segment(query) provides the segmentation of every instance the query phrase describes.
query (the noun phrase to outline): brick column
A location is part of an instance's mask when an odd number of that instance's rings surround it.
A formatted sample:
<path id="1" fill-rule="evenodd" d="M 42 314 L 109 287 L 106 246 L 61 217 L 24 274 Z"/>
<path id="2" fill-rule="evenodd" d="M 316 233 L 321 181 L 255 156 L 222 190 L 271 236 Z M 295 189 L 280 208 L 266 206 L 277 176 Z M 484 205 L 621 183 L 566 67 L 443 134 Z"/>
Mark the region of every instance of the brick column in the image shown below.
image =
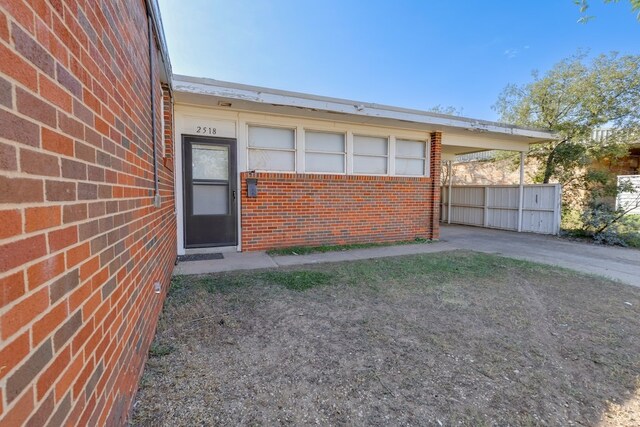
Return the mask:
<path id="1" fill-rule="evenodd" d="M 173 105 L 172 95 L 168 85 L 163 83 L 162 86 L 162 103 L 163 107 L 162 111 L 164 127 L 162 130 L 163 134 L 162 141 L 164 145 L 164 155 L 163 160 L 164 166 L 173 171 L 174 157 L 174 128 Z"/>
<path id="2" fill-rule="evenodd" d="M 442 132 L 431 132 L 431 138 L 430 167 L 432 182 L 431 202 L 432 206 L 430 217 L 430 237 L 433 239 L 439 239 L 440 198 L 441 179 L 440 175 L 441 165 L 441 148 Z"/>

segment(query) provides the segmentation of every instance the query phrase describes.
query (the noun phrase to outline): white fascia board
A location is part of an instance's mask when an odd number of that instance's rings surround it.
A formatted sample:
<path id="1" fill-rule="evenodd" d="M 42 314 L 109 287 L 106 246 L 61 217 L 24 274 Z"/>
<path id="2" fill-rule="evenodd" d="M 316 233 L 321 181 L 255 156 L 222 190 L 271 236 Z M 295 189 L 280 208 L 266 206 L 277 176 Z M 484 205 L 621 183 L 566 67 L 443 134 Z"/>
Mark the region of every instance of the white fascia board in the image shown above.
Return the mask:
<path id="1" fill-rule="evenodd" d="M 551 140 L 556 138 L 555 134 L 546 130 L 530 129 L 498 123 L 415 110 L 349 100 L 334 98 L 263 88 L 208 79 L 197 78 L 175 75 L 173 82 L 174 91 L 202 95 L 206 95 L 233 100 L 240 100 L 269 105 L 286 106 L 315 110 L 328 111 L 358 116 L 362 116 L 425 124 L 436 127 L 458 128 L 470 131 L 496 133 L 540 140 Z"/>
<path id="2" fill-rule="evenodd" d="M 511 139 L 501 138 L 493 138 L 489 135 L 485 134 L 481 135 L 467 135 L 452 133 L 443 133 L 441 144 L 442 142 L 443 151 L 445 151 L 447 146 L 460 147 L 465 147 L 465 152 L 472 152 L 468 148 L 478 149 L 474 151 L 493 150 L 501 150 L 527 152 L 529 149 L 529 144 L 524 141 L 516 141 Z"/>

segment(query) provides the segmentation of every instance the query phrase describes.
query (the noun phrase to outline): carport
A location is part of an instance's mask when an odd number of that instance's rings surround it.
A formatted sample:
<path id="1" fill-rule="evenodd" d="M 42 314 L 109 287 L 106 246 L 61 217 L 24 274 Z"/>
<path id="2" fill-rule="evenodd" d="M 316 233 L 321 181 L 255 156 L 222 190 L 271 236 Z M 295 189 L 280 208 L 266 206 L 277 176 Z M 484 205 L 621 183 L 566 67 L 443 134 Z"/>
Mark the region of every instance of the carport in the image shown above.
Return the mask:
<path id="1" fill-rule="evenodd" d="M 529 143 L 522 144 L 512 141 L 509 150 L 519 152 L 520 161 L 519 168 L 519 183 L 510 185 L 453 185 L 454 172 L 453 163 L 457 155 L 486 152 L 487 150 L 469 151 L 470 145 L 475 143 L 474 138 L 459 138 L 455 135 L 450 135 L 447 144 L 443 141 L 442 156 L 443 157 L 440 219 L 443 223 L 468 225 L 521 232 L 531 232 L 541 234 L 558 234 L 560 229 L 561 188 L 559 184 L 524 184 L 524 172 L 525 158 L 529 148 Z M 553 138 L 553 134 L 545 132 L 547 139 Z M 523 129 L 514 128 L 514 133 Z"/>

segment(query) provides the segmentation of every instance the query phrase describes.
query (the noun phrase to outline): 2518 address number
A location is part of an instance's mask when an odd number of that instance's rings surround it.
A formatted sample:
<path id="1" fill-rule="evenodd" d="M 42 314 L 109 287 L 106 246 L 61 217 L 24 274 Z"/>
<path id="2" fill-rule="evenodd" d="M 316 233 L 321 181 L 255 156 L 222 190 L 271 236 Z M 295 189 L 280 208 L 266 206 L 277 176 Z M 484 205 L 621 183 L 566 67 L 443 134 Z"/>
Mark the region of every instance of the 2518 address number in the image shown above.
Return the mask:
<path id="1" fill-rule="evenodd" d="M 217 129 L 213 127 L 203 126 L 196 126 L 196 133 L 200 134 L 211 135 L 216 135 L 217 131 Z"/>

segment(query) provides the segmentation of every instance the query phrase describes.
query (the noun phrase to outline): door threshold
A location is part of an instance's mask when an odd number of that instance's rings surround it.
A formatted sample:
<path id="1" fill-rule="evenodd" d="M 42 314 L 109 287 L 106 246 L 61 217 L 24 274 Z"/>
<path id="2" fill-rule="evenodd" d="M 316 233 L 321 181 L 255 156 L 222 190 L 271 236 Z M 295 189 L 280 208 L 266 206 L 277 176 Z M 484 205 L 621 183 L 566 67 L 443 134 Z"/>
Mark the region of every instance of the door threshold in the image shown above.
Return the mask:
<path id="1" fill-rule="evenodd" d="M 220 253 L 227 253 L 238 252 L 237 246 L 220 246 L 222 247 L 217 247 L 195 248 L 186 248 L 184 254 L 187 255 L 201 254 Z"/>

